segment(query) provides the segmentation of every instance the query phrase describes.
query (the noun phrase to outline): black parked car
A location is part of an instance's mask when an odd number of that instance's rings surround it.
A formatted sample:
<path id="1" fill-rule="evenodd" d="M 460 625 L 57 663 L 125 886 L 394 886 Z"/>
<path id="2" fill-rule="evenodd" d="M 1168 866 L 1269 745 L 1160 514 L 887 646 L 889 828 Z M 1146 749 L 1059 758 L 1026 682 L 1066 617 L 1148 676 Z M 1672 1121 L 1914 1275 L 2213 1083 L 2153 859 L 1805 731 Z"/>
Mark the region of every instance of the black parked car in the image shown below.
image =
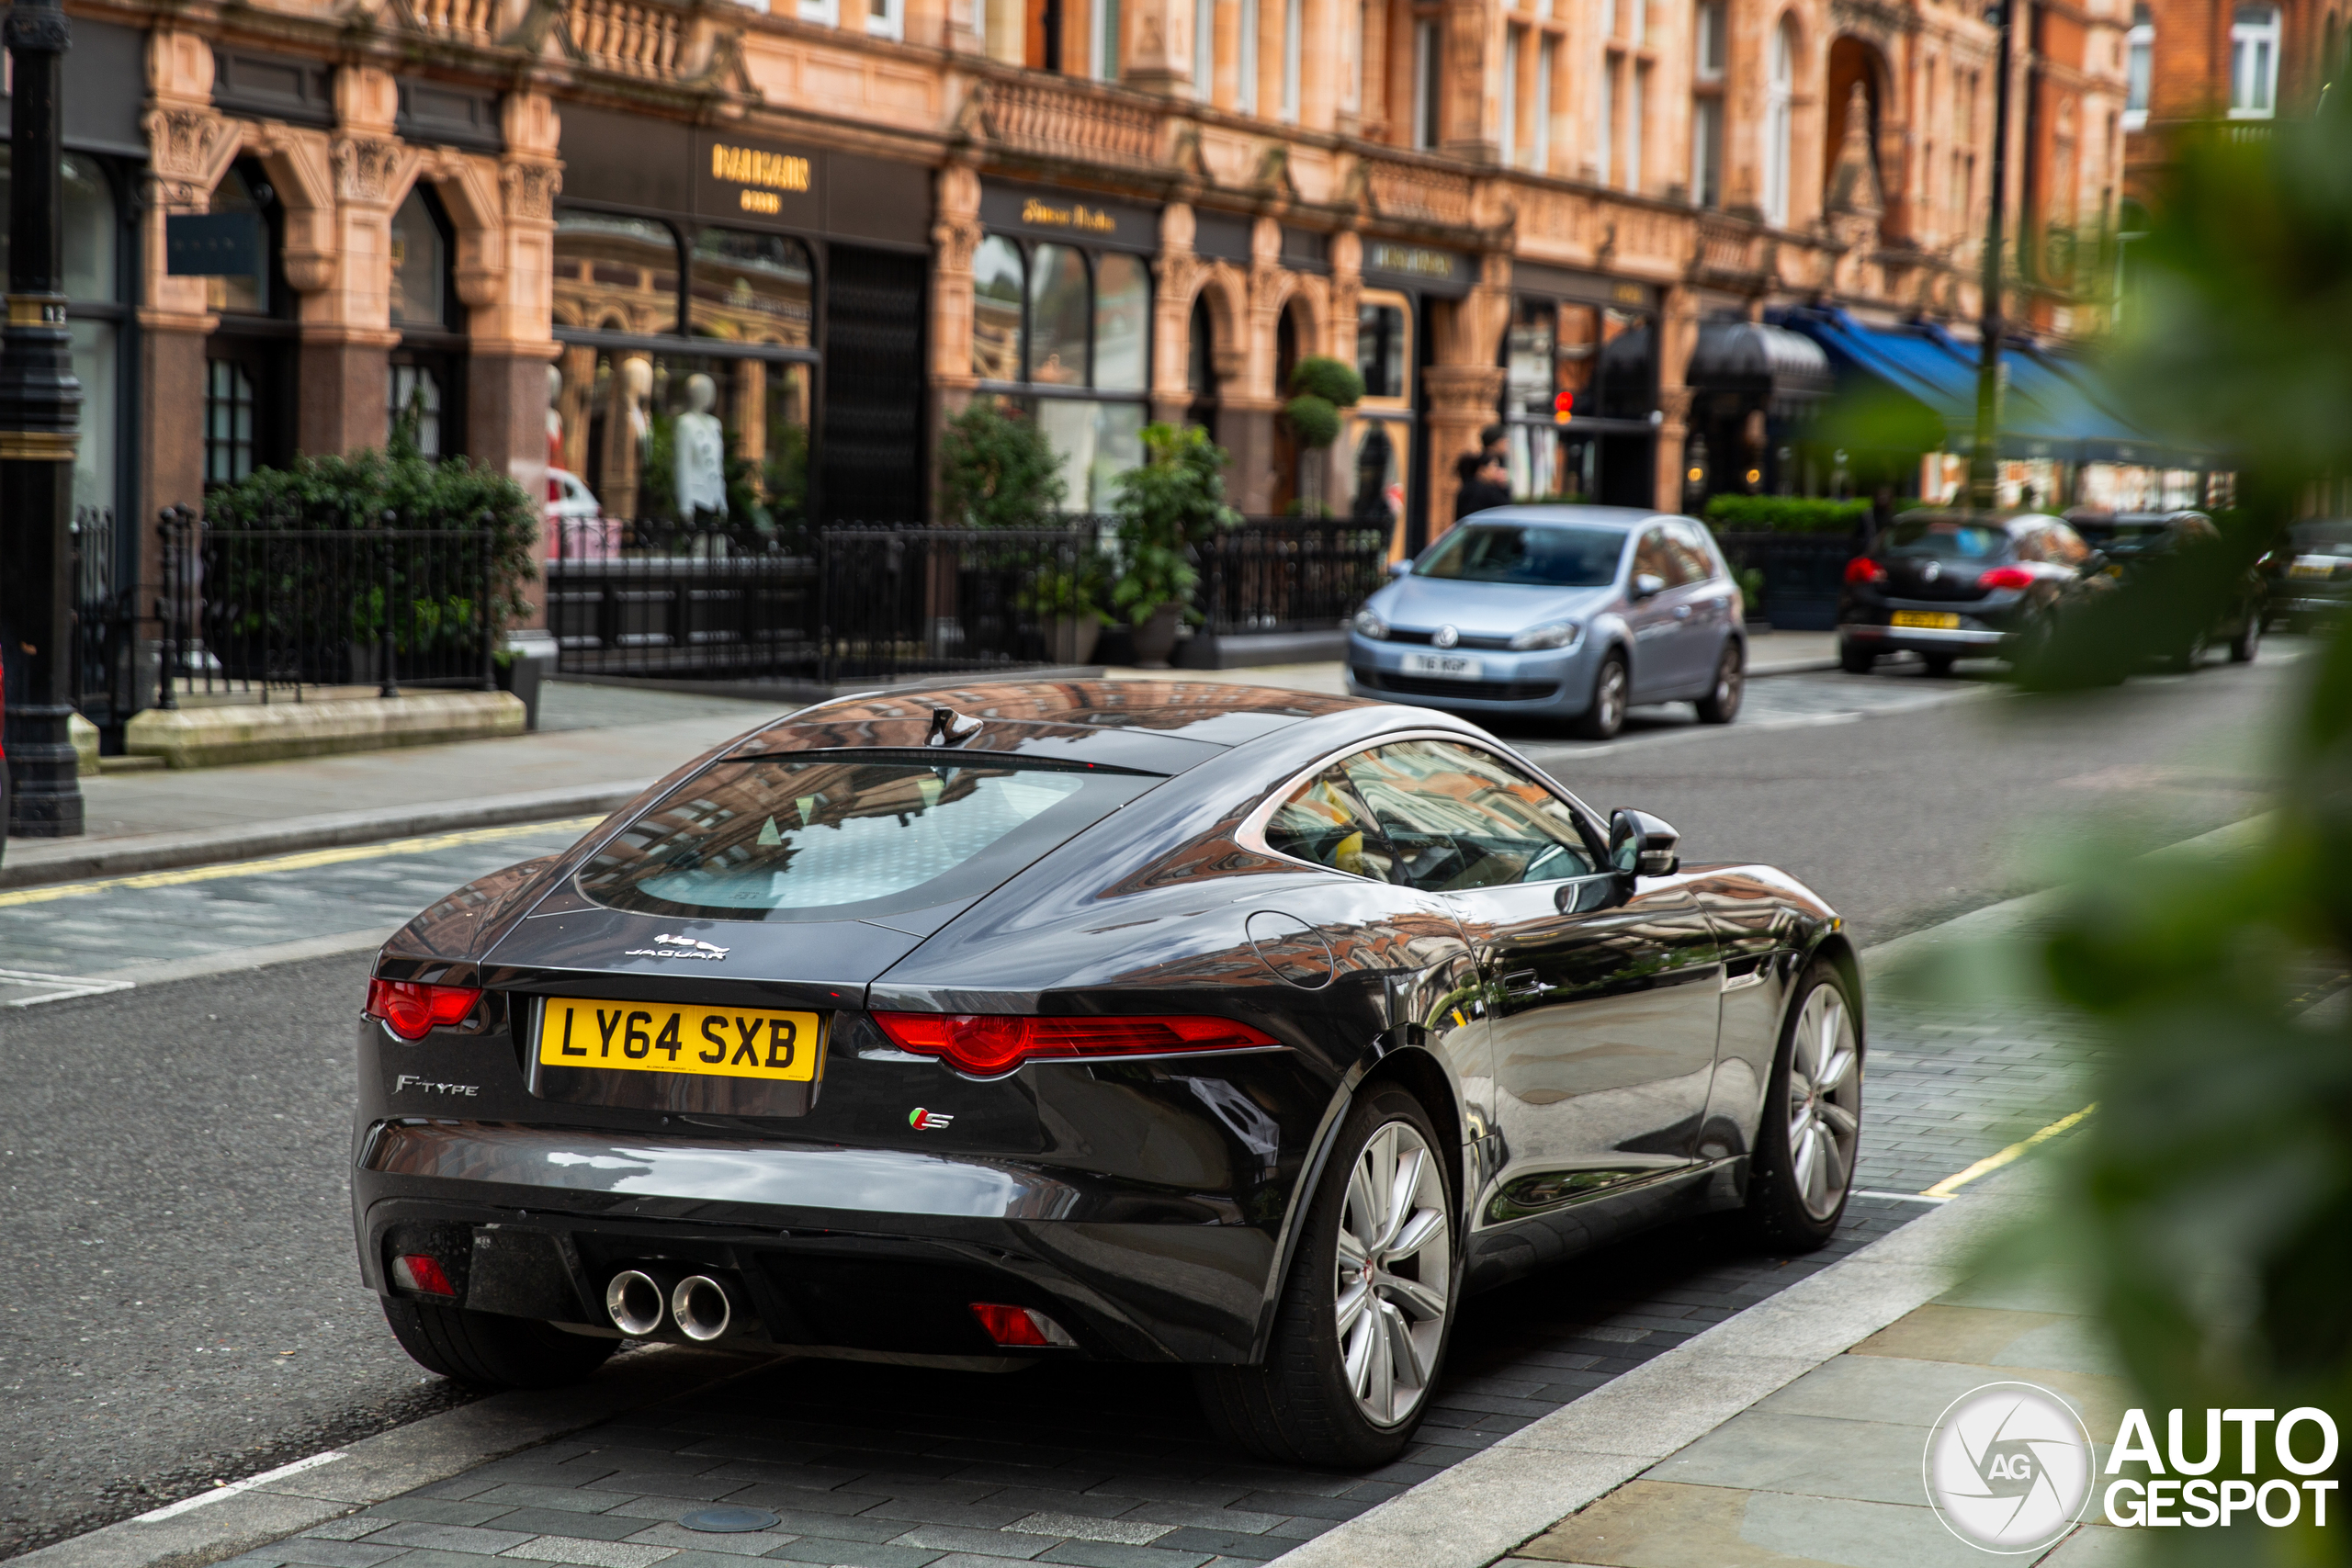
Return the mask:
<path id="1" fill-rule="evenodd" d="M 2219 537 L 2213 522 L 2203 513 L 2186 511 L 2110 513 L 2070 512 L 2067 521 L 2086 542 L 2105 556 L 2113 576 L 2127 583 L 2165 554 Z M 2250 662 L 2257 657 L 2268 592 L 2261 571 L 2248 570 L 2227 609 L 2209 628 L 2169 656 L 2172 666 L 2186 672 L 2197 669 L 2210 646 L 2224 645 L 2233 662 Z"/>
<path id="2" fill-rule="evenodd" d="M 682 1339 L 967 1364 L 1056 1357 L 1189 1364 L 1218 1427 L 1242 1446 L 1293 1461 L 1371 1464 L 1400 1452 L 1437 1376 L 1462 1297 L 1648 1223 L 1729 1209 L 1774 1247 L 1812 1247 L 1835 1230 L 1854 1170 L 1864 1051 L 1859 971 L 1838 916 L 1799 884 L 1768 866 L 1681 866 L 1672 828 L 1628 810 L 1603 819 L 1475 725 L 1429 709 L 1204 683 L 1078 682 L 846 698 L 786 716 L 679 770 L 563 852 L 487 876 L 425 909 L 382 949 L 361 1023 L 352 1188 L 360 1266 L 402 1345 L 427 1369 L 486 1385 L 540 1385 L 587 1374 L 625 1339 Z"/>
<path id="3" fill-rule="evenodd" d="M 1848 563 L 1838 615 L 1841 667 L 1851 672 L 1868 672 L 1881 655 L 1900 651 L 1917 653 L 1932 674 L 1943 674 L 1959 657 L 2013 657 L 2070 604 L 2109 585 L 2091 547 L 2062 519 L 2043 514 L 1921 510 L 1901 513 L 1866 553 Z"/>
<path id="4" fill-rule="evenodd" d="M 2264 560 L 2263 569 L 2268 584 L 2267 617 L 2271 624 L 2308 625 L 2335 617 L 2352 603 L 2352 518 L 2313 518 L 2292 524 L 2285 545 Z"/>

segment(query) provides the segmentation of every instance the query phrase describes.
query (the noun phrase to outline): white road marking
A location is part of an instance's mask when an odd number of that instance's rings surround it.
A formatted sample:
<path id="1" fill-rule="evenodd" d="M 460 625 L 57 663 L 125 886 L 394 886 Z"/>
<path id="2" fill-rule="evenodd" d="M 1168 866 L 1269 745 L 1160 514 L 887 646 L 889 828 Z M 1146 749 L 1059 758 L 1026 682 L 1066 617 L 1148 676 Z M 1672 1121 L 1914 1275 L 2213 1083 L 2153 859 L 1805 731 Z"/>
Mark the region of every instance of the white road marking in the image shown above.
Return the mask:
<path id="1" fill-rule="evenodd" d="M 234 1495 L 257 1488 L 344 1458 L 342 1450 L 334 1450 L 311 1456 L 237 1482 L 219 1484 L 212 1489 L 135 1517 L 133 1523 L 158 1523 Z"/>
<path id="2" fill-rule="evenodd" d="M 41 988 L 34 994 L 0 998 L 0 1007 L 21 1008 L 56 1000 L 130 989 L 134 983 L 126 980 L 57 975 L 41 972 L 0 969 L 0 987 L 33 987 Z"/>

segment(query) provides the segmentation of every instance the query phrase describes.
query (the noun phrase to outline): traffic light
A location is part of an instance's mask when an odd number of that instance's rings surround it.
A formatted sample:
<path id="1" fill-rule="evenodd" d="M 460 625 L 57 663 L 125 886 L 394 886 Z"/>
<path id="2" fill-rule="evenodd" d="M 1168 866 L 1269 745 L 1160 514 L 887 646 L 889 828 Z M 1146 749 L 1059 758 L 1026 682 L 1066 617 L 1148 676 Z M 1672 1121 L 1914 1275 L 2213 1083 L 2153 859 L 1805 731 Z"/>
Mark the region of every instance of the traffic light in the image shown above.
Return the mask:
<path id="1" fill-rule="evenodd" d="M 1566 424 L 1572 420 L 1574 397 L 1573 391 L 1561 391 L 1556 394 L 1554 402 L 1554 415 L 1555 424 Z"/>

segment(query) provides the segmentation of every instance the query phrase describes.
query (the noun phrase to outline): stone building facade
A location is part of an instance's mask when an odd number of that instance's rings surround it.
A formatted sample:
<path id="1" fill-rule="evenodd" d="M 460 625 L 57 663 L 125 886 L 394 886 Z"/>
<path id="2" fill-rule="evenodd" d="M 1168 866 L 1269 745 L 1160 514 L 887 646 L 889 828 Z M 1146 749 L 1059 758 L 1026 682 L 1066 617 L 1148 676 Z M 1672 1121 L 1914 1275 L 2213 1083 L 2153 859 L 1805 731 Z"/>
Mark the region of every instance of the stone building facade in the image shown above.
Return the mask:
<path id="1" fill-rule="evenodd" d="M 1246 512 L 1316 509 L 1389 522 L 1401 552 L 1450 524 L 1455 461 L 1500 419 L 1521 493 L 1680 505 L 1697 428 L 1723 415 L 1730 482 L 1788 488 L 1758 434 L 1771 386 L 1721 389 L 1699 348 L 1707 322 L 1758 321 L 1772 305 L 1838 304 L 1868 320 L 1973 321 L 1992 118 L 1994 37 L 1977 8 L 1935 0 L 190 0 L 171 8 L 70 0 L 68 261 L 90 408 L 85 488 L 125 532 L 260 464 L 381 443 L 400 419 L 427 449 L 485 458 L 585 518 L 694 509 L 652 456 L 698 412 L 724 426 L 729 479 L 771 513 L 897 522 L 924 515 L 937 426 L 977 396 L 1029 410 L 1064 454 L 1075 507 L 1099 507 L 1148 419 L 1202 421 L 1236 457 L 1230 486 Z M 2119 189 L 2129 0 L 2020 0 L 2019 90 L 2040 107 L 2013 119 L 2032 222 L 2101 223 Z M 1369 391 L 1329 454 L 1299 453 L 1279 412 L 1291 367 L 1315 353 L 1359 365 Z M 254 252 L 224 265 L 173 242 L 175 216 L 243 214 Z M 2042 325 L 2078 331 L 2076 290 L 2048 290 Z"/>

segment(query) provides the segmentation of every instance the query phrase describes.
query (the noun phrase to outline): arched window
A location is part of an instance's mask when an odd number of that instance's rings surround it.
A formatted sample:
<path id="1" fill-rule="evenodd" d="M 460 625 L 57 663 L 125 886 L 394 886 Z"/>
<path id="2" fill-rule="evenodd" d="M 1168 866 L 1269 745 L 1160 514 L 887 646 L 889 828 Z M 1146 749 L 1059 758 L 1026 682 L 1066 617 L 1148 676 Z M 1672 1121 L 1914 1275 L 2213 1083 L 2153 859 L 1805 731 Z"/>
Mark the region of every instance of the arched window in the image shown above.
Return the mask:
<path id="1" fill-rule="evenodd" d="M 2132 25 L 2127 36 L 2127 96 L 2124 124 L 2127 130 L 2137 130 L 2144 125 L 2149 105 L 2155 31 L 2149 7 L 2143 4 L 2133 6 Z"/>
<path id="2" fill-rule="evenodd" d="M 460 444 L 458 395 L 462 385 L 464 350 L 450 270 L 454 234 L 435 196 L 426 183 L 414 185 L 390 223 L 390 321 L 402 334 L 390 356 L 387 412 L 388 435 L 405 435 L 422 455 L 431 457 L 455 455 Z"/>
<path id="3" fill-rule="evenodd" d="M 2230 118 L 2268 118 L 2274 115 L 2280 35 L 2279 13 L 2275 6 L 2263 4 L 2243 4 L 2236 6 L 2232 31 Z"/>
<path id="4" fill-rule="evenodd" d="M 1720 203 L 1723 149 L 1724 81 L 1727 56 L 1725 0 L 1700 0 L 1694 17 L 1693 102 L 1691 144 L 1690 197 L 1695 206 L 1711 209 Z"/>
<path id="5" fill-rule="evenodd" d="M 1762 201 L 1764 215 L 1772 224 L 1786 226 L 1791 217 L 1795 58 L 1797 47 L 1793 22 L 1784 18 L 1775 30 L 1769 50 Z"/>

